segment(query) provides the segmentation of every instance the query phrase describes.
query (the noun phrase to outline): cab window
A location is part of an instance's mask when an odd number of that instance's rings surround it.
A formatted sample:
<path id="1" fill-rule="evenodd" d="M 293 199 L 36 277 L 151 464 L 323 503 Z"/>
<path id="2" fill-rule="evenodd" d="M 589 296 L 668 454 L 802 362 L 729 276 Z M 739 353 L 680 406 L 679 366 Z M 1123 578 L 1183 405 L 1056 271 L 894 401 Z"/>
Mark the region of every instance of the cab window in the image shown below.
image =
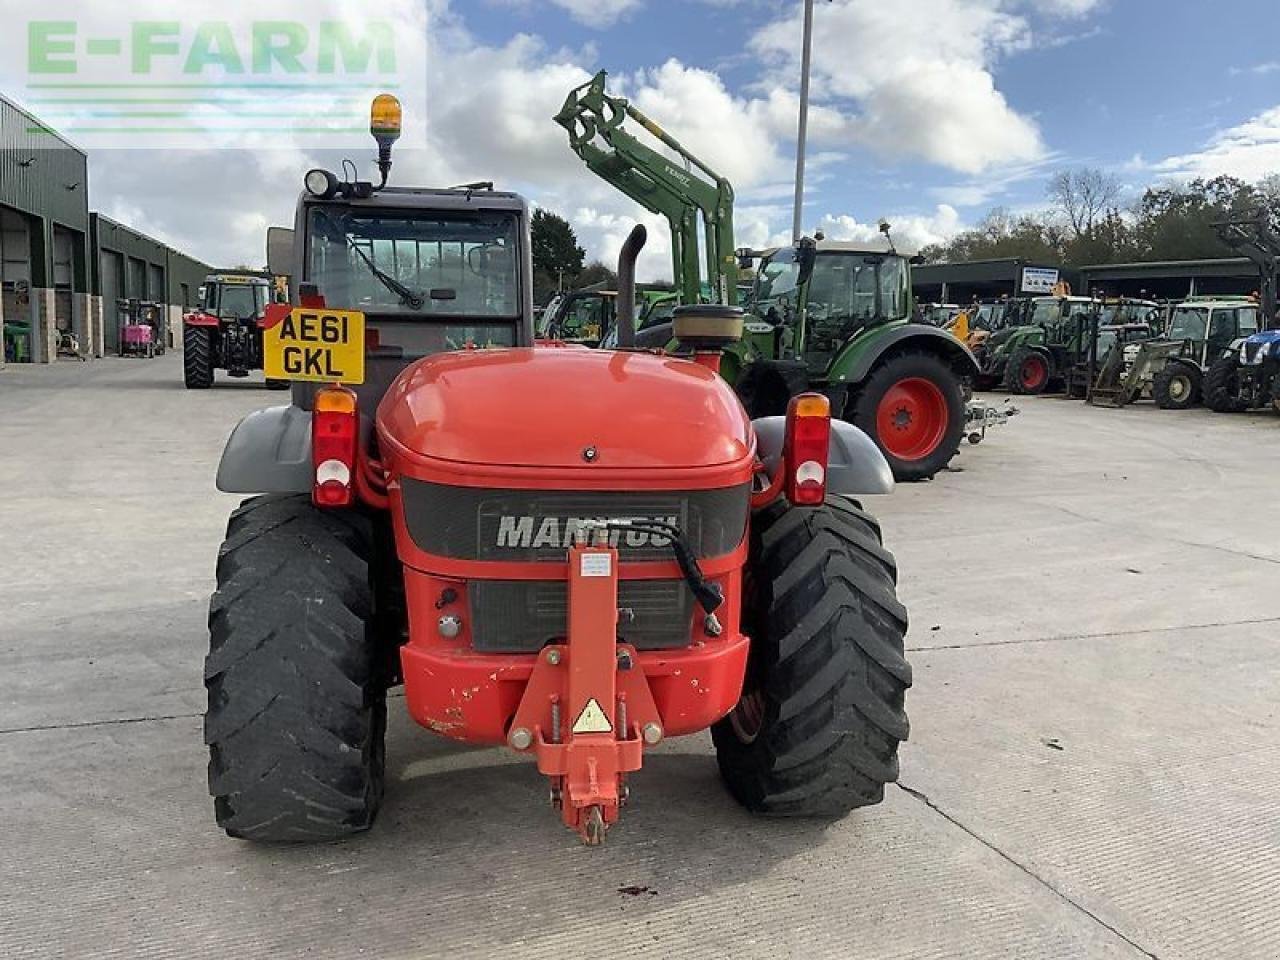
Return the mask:
<path id="1" fill-rule="evenodd" d="M 1258 309 L 1251 307 L 1245 307 L 1238 310 L 1239 321 L 1238 322 L 1238 336 L 1242 337 L 1251 335 L 1259 330 L 1258 319 Z"/>
<path id="2" fill-rule="evenodd" d="M 1213 310 L 1210 325 L 1209 339 L 1218 342 L 1227 343 L 1237 336 L 1237 310 L 1233 308 L 1226 308 Z"/>

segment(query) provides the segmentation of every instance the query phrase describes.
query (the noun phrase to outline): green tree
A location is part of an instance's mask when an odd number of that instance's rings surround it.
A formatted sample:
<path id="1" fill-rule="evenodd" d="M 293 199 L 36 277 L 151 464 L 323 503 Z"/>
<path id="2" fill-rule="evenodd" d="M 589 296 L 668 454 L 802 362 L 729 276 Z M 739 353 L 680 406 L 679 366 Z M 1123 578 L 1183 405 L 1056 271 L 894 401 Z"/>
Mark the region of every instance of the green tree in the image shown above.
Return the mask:
<path id="1" fill-rule="evenodd" d="M 960 234 L 947 243 L 928 247 L 922 253 L 929 262 L 961 262 L 996 259 L 1018 258 L 1053 264 L 1061 263 L 1063 259 L 1062 251 L 1065 239 L 1062 229 L 1045 218 L 1029 215 L 1013 216 L 1003 209 L 994 209 L 973 229 Z"/>
<path id="2" fill-rule="evenodd" d="M 575 286 L 580 288 L 603 282 L 611 289 L 617 289 L 617 276 L 615 272 L 601 261 L 595 260 L 585 266 L 575 278 Z"/>
<path id="3" fill-rule="evenodd" d="M 1093 167 L 1059 171 L 1050 180 L 1047 193 L 1059 212 L 1065 218 L 1073 239 L 1078 241 L 1092 238 L 1096 227 L 1110 212 L 1116 210 L 1121 190 L 1121 183 L 1115 176 Z"/>
<path id="4" fill-rule="evenodd" d="M 531 236 L 535 302 L 544 305 L 562 284 L 566 290 L 576 285 L 578 276 L 583 270 L 585 251 L 578 243 L 575 233 L 567 220 L 549 211 L 540 208 L 535 210 L 531 220 Z"/>
<path id="5" fill-rule="evenodd" d="M 1063 263 L 1076 266 L 1133 261 L 1183 260 L 1231 257 L 1238 254 L 1220 240 L 1213 223 L 1253 215 L 1259 209 L 1267 210 L 1280 230 L 1280 175 L 1272 175 L 1253 185 L 1228 176 L 1148 187 L 1137 201 L 1123 211 L 1116 206 L 1120 196 L 1115 181 L 1099 171 L 1082 170 L 1056 175 L 1048 189 L 1055 208 L 1039 214 L 1013 216 L 1000 209 L 994 210 L 975 227 L 922 252 L 929 262 L 960 262 L 1004 258 L 1020 258 L 1052 264 Z"/>
<path id="6" fill-rule="evenodd" d="M 1212 223 L 1232 217 L 1249 215 L 1266 198 L 1254 187 L 1228 175 L 1209 179 L 1196 179 L 1184 184 L 1148 188 L 1134 210 L 1134 239 L 1141 258 L 1145 260 L 1173 260 L 1230 257 L 1236 254 L 1219 239 Z"/>

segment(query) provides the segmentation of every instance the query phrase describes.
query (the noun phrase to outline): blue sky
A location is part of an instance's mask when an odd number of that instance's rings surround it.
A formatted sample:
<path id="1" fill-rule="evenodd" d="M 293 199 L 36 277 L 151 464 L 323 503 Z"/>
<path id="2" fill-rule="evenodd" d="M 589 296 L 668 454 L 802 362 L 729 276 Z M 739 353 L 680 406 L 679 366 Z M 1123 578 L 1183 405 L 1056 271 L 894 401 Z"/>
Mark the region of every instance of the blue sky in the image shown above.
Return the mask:
<path id="1" fill-rule="evenodd" d="M 997 87 L 1014 110 L 1037 121 L 1049 152 L 1045 167 L 1088 163 L 1115 169 L 1137 188 L 1149 180 L 1150 171 L 1133 163 L 1136 157 L 1149 164 L 1199 151 L 1214 134 L 1280 105 L 1280 7 L 1272 0 L 1197 2 L 1161 0 L 1107 0 L 1074 5 L 1085 10 L 1080 16 L 1055 16 L 1046 9 L 1019 9 L 1033 27 L 1030 47 L 995 59 L 991 71 Z M 582 66 L 629 74 L 673 58 L 689 66 L 714 70 L 732 93 L 749 96 L 760 79 L 760 61 L 745 51 L 752 34 L 799 1 L 718 3 L 651 1 L 637 4 L 613 22 L 587 23 L 553 4 L 485 0 L 467 5 L 465 21 L 479 39 L 498 46 L 520 31 L 576 52 Z M 962 181 L 943 164 L 851 151 L 821 188 L 826 203 L 872 218 L 891 208 L 906 213 L 929 213 L 928 193 Z M 1042 203 L 1046 171 L 1039 170 L 992 197 L 992 201 L 1019 206 Z M 820 36 L 831 5 L 818 0 L 815 29 Z M 912 0 L 896 4 L 903 16 L 912 16 Z M 857 37 L 847 38 L 850 58 L 858 55 Z M 988 205 L 962 209 L 969 217 Z M 857 179 L 857 189 L 839 184 Z"/>
<path id="2" fill-rule="evenodd" d="M 810 181 L 804 224 L 838 238 L 867 239 L 882 215 L 896 223 L 898 239 L 919 244 L 943 239 L 975 223 L 995 205 L 1020 210 L 1044 206 L 1046 180 L 1063 166 L 1101 166 L 1121 176 L 1131 195 L 1160 180 L 1229 173 L 1253 180 L 1280 170 L 1280 4 L 1267 0 L 817 0 Z M 418 24 L 427 10 L 426 103 L 406 103 L 406 123 L 426 129 L 426 147 L 398 151 L 398 182 L 439 185 L 489 178 L 569 217 L 591 256 L 611 260 L 633 221 L 647 220 L 652 240 L 640 267 L 646 280 L 668 271 L 665 227 L 587 172 L 551 120 L 569 88 L 607 67 L 612 83 L 729 178 L 738 192 L 737 235 L 742 244 L 763 244 L 789 235 L 801 0 L 381 0 L 376 15 Z M 90 152 L 94 205 L 215 263 L 256 261 L 267 224 L 288 222 L 301 173 L 314 164 L 336 167 L 342 157 L 317 154 L 277 137 L 255 150 L 184 151 L 159 164 L 123 150 Z M 313 0 L 311 5 L 370 15 L 371 8 L 354 0 Z M 246 16 L 261 16 L 276 0 L 242 4 Z"/>

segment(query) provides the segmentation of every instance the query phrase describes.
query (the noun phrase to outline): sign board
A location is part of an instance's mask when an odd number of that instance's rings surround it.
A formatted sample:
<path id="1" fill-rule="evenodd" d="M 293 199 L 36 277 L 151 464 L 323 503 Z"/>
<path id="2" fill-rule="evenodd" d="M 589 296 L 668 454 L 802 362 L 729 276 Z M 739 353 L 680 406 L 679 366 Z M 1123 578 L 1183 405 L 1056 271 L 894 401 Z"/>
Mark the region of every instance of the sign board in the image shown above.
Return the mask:
<path id="1" fill-rule="evenodd" d="M 364 342 L 365 316 L 362 312 L 299 307 L 293 309 L 279 322 L 267 327 L 263 334 L 264 358 L 264 373 L 267 378 L 332 383 L 360 384 L 364 381 L 365 346 Z"/>
<path id="2" fill-rule="evenodd" d="M 1059 269 L 1032 267 L 1023 267 L 1022 274 L 1020 292 L 1026 294 L 1048 295 L 1052 292 L 1060 277 Z"/>

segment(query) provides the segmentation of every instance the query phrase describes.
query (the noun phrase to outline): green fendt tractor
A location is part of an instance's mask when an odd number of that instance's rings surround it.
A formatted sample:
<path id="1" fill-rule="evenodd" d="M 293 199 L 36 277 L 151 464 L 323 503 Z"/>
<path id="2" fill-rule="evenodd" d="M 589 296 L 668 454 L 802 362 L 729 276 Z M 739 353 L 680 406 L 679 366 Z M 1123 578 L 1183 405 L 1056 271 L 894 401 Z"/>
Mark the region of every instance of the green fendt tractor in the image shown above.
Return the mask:
<path id="1" fill-rule="evenodd" d="M 536 330 L 538 338 L 577 343 L 591 347 L 608 346 L 616 343 L 617 292 L 606 280 L 591 286 L 554 295 L 538 319 Z M 671 309 L 678 300 L 668 286 L 636 284 L 636 328 L 642 330 L 655 323 L 671 319 Z"/>
<path id="2" fill-rule="evenodd" d="M 833 411 L 871 436 L 886 456 L 898 480 L 930 479 L 953 458 L 966 431 L 966 400 L 979 369 L 970 351 L 942 328 L 912 322 L 911 259 L 895 250 L 884 223 L 885 244 L 852 244 L 806 238 L 792 246 L 760 251 L 736 250 L 733 238 L 733 189 L 727 181 L 626 100 L 606 94 L 604 71 L 570 93 L 555 120 L 569 132 L 570 144 L 591 170 L 647 209 L 666 218 L 672 230 L 673 271 L 681 304 L 701 303 L 708 288 L 718 302 L 733 306 L 738 300 L 738 271 L 759 262 L 755 283 L 746 303 L 746 335 L 733 354 L 722 359 L 722 374 L 734 385 L 752 417 L 783 414 L 791 397 L 810 389 L 830 397 Z M 672 339 L 670 323 L 654 323 L 637 335 L 637 345 L 664 346 Z M 649 147 L 623 128 L 630 118 L 679 159 Z"/>
<path id="3" fill-rule="evenodd" d="M 981 370 L 980 386 L 1000 386 L 1012 393 L 1033 395 L 1045 392 L 1053 382 L 1065 379 L 1069 367 L 1082 352 L 1085 319 L 1095 313 L 1095 301 L 1085 297 L 1035 297 L 1011 322 L 985 340 L 977 354 Z"/>

